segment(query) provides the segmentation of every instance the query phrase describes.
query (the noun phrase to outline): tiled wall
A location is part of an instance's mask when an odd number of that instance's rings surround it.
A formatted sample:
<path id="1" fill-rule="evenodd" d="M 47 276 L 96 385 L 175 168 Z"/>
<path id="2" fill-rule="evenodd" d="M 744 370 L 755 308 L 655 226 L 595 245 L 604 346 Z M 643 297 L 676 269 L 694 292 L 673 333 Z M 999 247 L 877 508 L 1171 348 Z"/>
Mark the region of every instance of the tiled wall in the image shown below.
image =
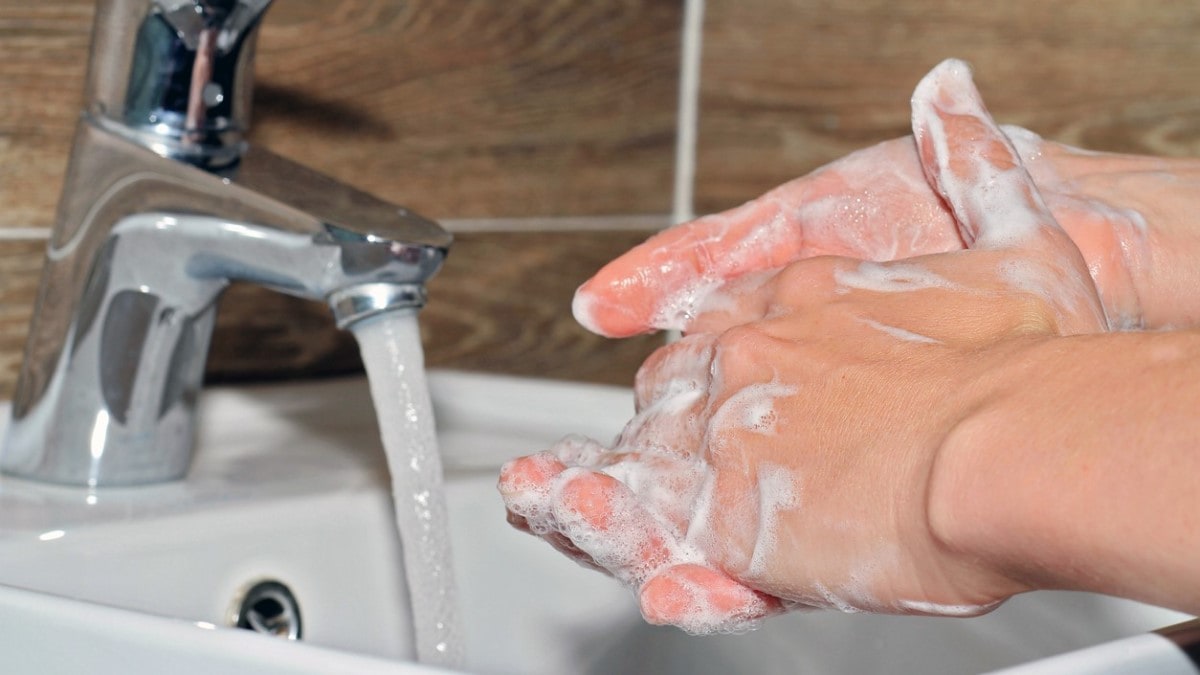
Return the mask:
<path id="1" fill-rule="evenodd" d="M 568 310 L 572 289 L 600 265 L 682 212 L 725 208 L 859 147 L 908 132 L 908 97 L 919 76 L 943 57 L 971 60 L 988 104 L 1001 121 L 1022 124 L 1051 137 L 1100 149 L 1200 156 L 1200 4 L 1114 0 L 986 3 L 922 0 L 278 0 L 270 11 L 260 42 L 254 141 L 385 197 L 446 221 L 458 238 L 443 273 L 434 282 L 422 322 L 428 358 L 434 365 L 625 383 L 658 340 L 602 341 L 574 325 Z M 0 399 L 10 394 L 35 288 L 44 230 L 50 225 L 80 95 L 92 8 L 82 0 L 36 3 L 0 0 L 0 220 Z M 222 301 L 209 374 L 218 379 L 338 372 L 358 367 L 351 338 L 335 330 L 324 306 L 237 286 Z M 691 38 L 700 40 L 697 126 L 678 116 L 685 6 L 704 9 Z M 680 124 L 697 139 L 677 154 L 675 143 Z"/>

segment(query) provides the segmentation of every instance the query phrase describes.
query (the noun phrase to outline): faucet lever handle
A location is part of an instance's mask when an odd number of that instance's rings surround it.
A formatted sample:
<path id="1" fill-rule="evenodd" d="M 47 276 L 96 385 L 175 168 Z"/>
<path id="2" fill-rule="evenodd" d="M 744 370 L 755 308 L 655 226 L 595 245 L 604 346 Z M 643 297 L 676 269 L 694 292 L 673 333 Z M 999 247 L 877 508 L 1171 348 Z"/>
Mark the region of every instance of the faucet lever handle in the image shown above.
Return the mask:
<path id="1" fill-rule="evenodd" d="M 263 15 L 272 0 L 155 0 L 154 5 L 165 21 L 176 30 L 178 36 L 190 50 L 196 51 L 201 46 L 202 33 L 207 29 L 216 29 L 218 34 L 217 49 L 226 52 L 238 44 L 244 37 L 246 31 Z"/>
<path id="2" fill-rule="evenodd" d="M 252 64 L 257 27 L 272 0 L 142 0 L 141 13 L 133 16 L 128 4 L 101 3 L 94 40 L 90 110 L 102 121 L 111 121 L 126 138 L 163 156 L 217 172 L 236 164 L 245 149 L 244 137 L 248 129 L 253 79 Z M 98 59 L 95 54 L 105 54 L 105 48 L 118 52 Z"/>

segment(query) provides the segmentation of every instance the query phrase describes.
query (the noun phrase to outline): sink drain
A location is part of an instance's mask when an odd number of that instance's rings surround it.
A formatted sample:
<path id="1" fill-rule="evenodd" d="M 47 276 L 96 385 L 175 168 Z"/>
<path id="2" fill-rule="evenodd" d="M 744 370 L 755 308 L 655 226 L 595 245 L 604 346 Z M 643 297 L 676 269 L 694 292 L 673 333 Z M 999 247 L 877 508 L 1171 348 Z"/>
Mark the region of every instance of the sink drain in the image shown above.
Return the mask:
<path id="1" fill-rule="evenodd" d="M 250 586 L 237 605 L 237 610 L 231 618 L 231 624 L 239 628 L 291 640 L 300 640 L 302 635 L 302 623 L 300 609 L 296 598 L 287 586 L 277 581 L 260 581 Z"/>

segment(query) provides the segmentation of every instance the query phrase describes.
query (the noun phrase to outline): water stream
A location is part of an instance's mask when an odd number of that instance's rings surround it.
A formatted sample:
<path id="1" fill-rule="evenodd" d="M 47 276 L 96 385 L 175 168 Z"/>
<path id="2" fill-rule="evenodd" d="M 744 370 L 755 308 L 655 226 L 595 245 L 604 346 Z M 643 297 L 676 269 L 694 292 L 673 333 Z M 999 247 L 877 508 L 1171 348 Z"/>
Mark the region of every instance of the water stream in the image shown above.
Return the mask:
<path id="1" fill-rule="evenodd" d="M 440 456 L 438 452 L 433 413 L 429 397 L 416 313 L 391 312 L 356 323 L 351 328 L 359 343 L 372 394 L 391 476 L 396 516 L 410 595 L 418 661 L 446 666 L 461 666 L 464 648 L 459 623 Z"/>

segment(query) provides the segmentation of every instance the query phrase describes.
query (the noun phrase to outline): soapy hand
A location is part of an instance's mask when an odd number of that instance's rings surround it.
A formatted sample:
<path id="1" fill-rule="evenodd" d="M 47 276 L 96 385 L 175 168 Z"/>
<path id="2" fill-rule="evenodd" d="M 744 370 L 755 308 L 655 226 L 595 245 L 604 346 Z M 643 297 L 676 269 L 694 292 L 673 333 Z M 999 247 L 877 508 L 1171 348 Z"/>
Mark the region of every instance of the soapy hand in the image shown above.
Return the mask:
<path id="1" fill-rule="evenodd" d="M 729 219 L 718 229 L 745 228 L 731 259 L 703 259 L 704 245 L 675 247 L 695 254 L 676 277 L 669 258 L 642 252 L 663 270 L 660 279 L 696 280 L 716 270 L 710 289 L 670 318 L 688 332 L 683 339 L 654 353 L 640 371 L 635 388 L 638 412 L 611 450 L 585 439 L 568 439 L 546 452 L 514 460 L 503 469 L 499 486 L 514 525 L 534 533 L 586 566 L 606 571 L 635 589 L 645 618 L 697 633 L 741 631 L 774 612 L 805 606 L 884 612 L 967 615 L 983 612 L 1026 587 L 1022 581 L 959 554 L 938 537 L 927 503 L 942 443 L 989 392 L 989 372 L 1018 345 L 1051 336 L 1106 330 L 1104 309 L 1080 252 L 1056 222 L 1009 139 L 992 121 L 975 91 L 966 64 L 949 60 L 927 75 L 913 95 L 914 167 L 891 178 L 912 202 L 895 212 L 914 224 L 904 236 L 876 233 L 864 224 L 886 218 L 889 201 L 840 215 L 836 200 L 818 231 L 805 220 L 803 239 L 781 235 L 795 226 L 770 200 L 746 208 L 776 210 L 764 237 L 750 230 L 762 217 Z M 611 334 L 663 324 L 664 308 L 640 305 L 627 315 L 606 314 L 603 323 Z M 888 257 L 946 250 L 897 262 L 863 262 L 855 257 Z M 875 150 L 905 161 L 897 143 Z M 702 238 L 705 224 L 676 236 Z M 835 231 L 838 217 L 848 218 L 849 233 Z M 824 181 L 846 183 L 831 172 L 803 189 Z"/>
<path id="2" fill-rule="evenodd" d="M 965 248 L 952 212 L 926 179 L 911 136 L 889 141 L 851 154 L 808 175 L 786 183 L 741 206 L 665 230 L 607 265 L 577 291 L 574 308 L 575 317 L 590 330 L 611 337 L 624 337 L 659 329 L 684 329 L 694 317 L 700 301 L 714 288 L 745 274 L 778 269 L 800 259 L 832 254 L 878 262 Z M 1114 327 L 1128 328 L 1182 323 L 1178 316 L 1161 317 L 1181 304 L 1175 297 L 1160 300 L 1168 308 L 1148 317 L 1138 278 L 1147 272 L 1150 243 L 1143 206 L 1175 199 L 1181 189 L 1176 176 L 1157 158 L 1095 153 L 1048 141 L 1022 127 L 1002 127 L 1036 182 L 1046 205 L 1083 254 Z"/>

